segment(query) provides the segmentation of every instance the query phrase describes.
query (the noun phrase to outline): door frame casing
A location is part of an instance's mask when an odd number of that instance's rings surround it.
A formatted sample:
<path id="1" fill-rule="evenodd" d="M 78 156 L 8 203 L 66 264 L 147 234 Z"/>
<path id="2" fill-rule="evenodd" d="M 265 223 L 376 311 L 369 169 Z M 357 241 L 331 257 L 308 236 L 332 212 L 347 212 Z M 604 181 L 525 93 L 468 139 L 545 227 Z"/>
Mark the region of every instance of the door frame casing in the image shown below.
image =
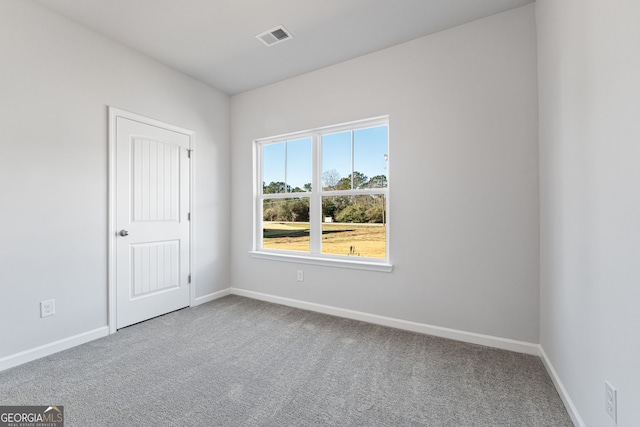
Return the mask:
<path id="1" fill-rule="evenodd" d="M 109 151 L 108 180 L 108 246 L 107 250 L 108 258 L 107 274 L 108 288 L 108 296 L 107 307 L 109 335 L 117 332 L 117 303 L 116 270 L 116 236 L 117 232 L 116 223 L 116 157 L 117 135 L 116 122 L 119 117 L 183 134 L 189 136 L 190 164 L 189 179 L 190 183 L 189 190 L 189 210 L 190 214 L 189 229 L 189 268 L 190 272 L 189 295 L 189 306 L 193 306 L 195 302 L 196 277 L 194 272 L 195 258 L 195 229 L 196 217 L 194 208 L 195 204 L 195 132 L 184 128 L 114 107 L 108 105 L 108 147 Z"/>

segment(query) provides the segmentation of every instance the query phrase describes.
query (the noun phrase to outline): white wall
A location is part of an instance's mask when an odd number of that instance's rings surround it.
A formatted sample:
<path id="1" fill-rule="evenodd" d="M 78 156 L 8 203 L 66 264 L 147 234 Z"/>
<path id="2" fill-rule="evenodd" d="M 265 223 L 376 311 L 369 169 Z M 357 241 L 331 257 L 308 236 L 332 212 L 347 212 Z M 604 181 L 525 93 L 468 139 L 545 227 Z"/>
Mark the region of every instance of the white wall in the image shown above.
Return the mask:
<path id="1" fill-rule="evenodd" d="M 231 97 L 232 167 L 232 285 L 236 288 L 401 319 L 528 342 L 538 343 L 538 197 L 536 37 L 533 4 L 239 95 Z M 252 139 L 387 114 L 390 118 L 391 228 L 391 260 L 395 267 L 392 273 L 367 272 L 254 259 L 249 256 L 252 243 Z M 305 270 L 305 283 L 296 282 L 296 268 Z"/>
<path id="2" fill-rule="evenodd" d="M 99 328 L 107 325 L 107 176 L 108 156 L 107 133 L 107 105 L 114 106 L 194 130 L 196 134 L 196 178 L 197 256 L 195 270 L 198 297 L 229 287 L 229 158 L 229 100 L 228 96 L 85 29 L 29 1 L 1 1 L 0 6 L 0 182 L 2 186 L 0 219 L 0 358 Z M 39 319 L 39 301 L 55 297 L 57 315 Z"/>
<path id="3" fill-rule="evenodd" d="M 633 0 L 602 1 L 598 0 L 537 0 L 539 62 L 541 213 L 541 344 L 585 426 L 604 427 L 615 425 L 605 413 L 604 381 L 608 379 L 618 390 L 618 427 L 640 426 L 640 70 L 640 2 Z"/>

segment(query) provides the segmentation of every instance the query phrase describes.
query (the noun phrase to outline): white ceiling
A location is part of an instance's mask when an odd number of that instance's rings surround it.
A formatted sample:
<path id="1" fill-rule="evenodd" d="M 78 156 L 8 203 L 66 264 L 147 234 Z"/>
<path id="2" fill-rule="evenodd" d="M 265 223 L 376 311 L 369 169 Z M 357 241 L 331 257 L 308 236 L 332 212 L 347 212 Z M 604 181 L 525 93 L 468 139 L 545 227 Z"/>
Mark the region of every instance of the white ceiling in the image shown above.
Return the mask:
<path id="1" fill-rule="evenodd" d="M 35 0 L 44 6 L 159 61 L 228 93 L 235 94 L 282 80 L 401 43 L 406 41 L 530 3 L 535 0 Z M 267 48 L 254 35 L 282 24 L 293 34 L 293 39 Z"/>

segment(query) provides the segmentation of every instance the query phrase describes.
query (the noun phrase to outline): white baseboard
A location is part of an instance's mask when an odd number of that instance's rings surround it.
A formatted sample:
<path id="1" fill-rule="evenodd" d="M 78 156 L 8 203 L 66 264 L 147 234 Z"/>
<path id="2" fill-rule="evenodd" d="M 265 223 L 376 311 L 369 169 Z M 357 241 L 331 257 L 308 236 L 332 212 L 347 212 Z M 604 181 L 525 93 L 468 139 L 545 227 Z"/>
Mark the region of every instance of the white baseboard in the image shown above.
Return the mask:
<path id="1" fill-rule="evenodd" d="M 409 321 L 356 311 L 318 304 L 251 291 L 235 288 L 230 288 L 232 294 L 265 301 L 322 313 L 366 322 L 414 332 L 446 338 L 469 343 L 482 345 L 517 352 L 539 356 L 539 345 L 537 344 L 503 338 L 469 332 Z"/>
<path id="2" fill-rule="evenodd" d="M 0 359 L 0 371 L 2 371 L 31 361 L 68 349 L 109 335 L 109 329 L 107 325 L 99 328 L 76 335 L 34 348 L 1 358 Z"/>
<path id="3" fill-rule="evenodd" d="M 218 299 L 231 294 L 231 288 L 227 288 L 220 291 L 215 292 L 199 297 L 195 298 L 191 306 L 196 306 L 202 304 Z"/>
<path id="4" fill-rule="evenodd" d="M 542 346 L 540 346 L 540 357 L 546 369 L 554 384 L 556 389 L 564 404 L 567 411 L 576 427 L 586 427 L 586 425 L 579 414 L 579 413 L 553 366 Z"/>

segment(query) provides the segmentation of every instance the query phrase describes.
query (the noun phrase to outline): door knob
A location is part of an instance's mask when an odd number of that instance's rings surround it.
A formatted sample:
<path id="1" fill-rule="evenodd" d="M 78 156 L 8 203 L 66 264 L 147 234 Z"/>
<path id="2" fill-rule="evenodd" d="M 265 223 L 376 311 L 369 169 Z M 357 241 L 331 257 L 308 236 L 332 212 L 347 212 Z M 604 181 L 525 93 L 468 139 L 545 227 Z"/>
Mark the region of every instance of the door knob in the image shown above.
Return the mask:
<path id="1" fill-rule="evenodd" d="M 119 235 L 124 237 L 129 235 L 128 231 L 124 229 L 119 232 Z"/>

